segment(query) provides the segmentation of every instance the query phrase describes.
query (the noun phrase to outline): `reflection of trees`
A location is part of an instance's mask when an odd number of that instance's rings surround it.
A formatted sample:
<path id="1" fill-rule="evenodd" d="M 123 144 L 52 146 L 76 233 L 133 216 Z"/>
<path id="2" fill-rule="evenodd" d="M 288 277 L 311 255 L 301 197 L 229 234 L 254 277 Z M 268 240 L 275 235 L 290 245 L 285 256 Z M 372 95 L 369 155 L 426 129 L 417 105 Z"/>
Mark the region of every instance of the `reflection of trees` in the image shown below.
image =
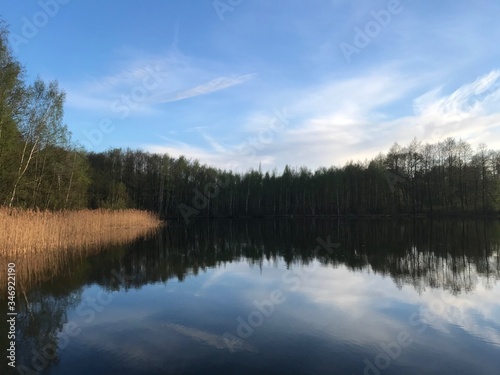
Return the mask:
<path id="1" fill-rule="evenodd" d="M 67 310 L 80 302 L 80 291 L 77 290 L 64 296 L 49 293 L 42 289 L 35 289 L 25 294 L 23 291 L 17 300 L 18 312 L 16 324 L 16 366 L 24 366 L 22 373 L 34 374 L 49 367 L 60 360 L 57 348 L 60 343 L 57 336 L 67 321 Z M 4 362 L 0 368 L 5 369 L 0 373 L 19 374 Z M 2 340 L 8 335 L 2 333 Z"/>
<path id="2" fill-rule="evenodd" d="M 267 260 L 284 260 L 287 265 L 308 264 L 317 258 L 322 264 L 334 267 L 345 266 L 354 271 L 370 268 L 375 273 L 390 276 L 399 287 L 410 285 L 419 291 L 429 288 L 439 288 L 455 293 L 472 291 L 480 282 L 490 288 L 500 277 L 500 223 L 489 221 L 443 221 L 411 220 L 406 221 L 378 220 L 344 221 L 303 219 L 299 220 L 217 221 L 201 221 L 188 226 L 171 222 L 157 237 L 139 240 L 127 246 L 121 245 L 88 257 L 68 257 L 65 269 L 48 281 L 30 290 L 18 286 L 18 343 L 18 362 L 30 366 L 34 349 L 41 353 L 45 346 L 61 342 L 56 336 L 67 321 L 66 311 L 80 302 L 82 287 L 96 282 L 108 290 L 139 288 L 146 284 L 166 282 L 173 277 L 182 280 L 188 276 L 231 262 L 245 261 L 257 267 Z M 322 250 L 315 255 L 318 237 L 341 245 L 330 254 Z M 2 310 L 8 304 L 1 300 Z M 6 332 L 0 332 L 5 343 Z M 51 363 L 58 362 L 56 357 Z"/>
<path id="3" fill-rule="evenodd" d="M 498 261 L 500 239 L 499 224 L 494 222 L 456 221 L 430 222 L 415 222 L 409 227 L 406 236 L 406 245 L 397 253 L 389 254 L 384 265 L 373 269 L 385 274 L 389 273 L 398 285 L 410 284 L 417 290 L 422 291 L 427 287 L 444 289 L 454 294 L 471 291 L 475 289 L 480 276 L 485 278 L 487 287 L 499 279 L 500 265 Z"/>
<path id="4" fill-rule="evenodd" d="M 77 250 L 72 254 L 68 252 L 60 253 L 51 264 L 52 268 L 48 267 L 49 256 L 43 257 L 36 255 L 31 258 L 26 258 L 22 264 L 25 268 L 29 265 L 33 265 L 33 273 L 16 274 L 17 293 L 16 302 L 17 306 L 16 329 L 16 366 L 24 366 L 20 372 L 7 366 L 6 360 L 1 363 L 0 374 L 34 374 L 43 373 L 42 369 L 47 369 L 59 361 L 59 354 L 57 348 L 67 344 L 67 339 L 61 340 L 60 333 L 63 327 L 67 322 L 67 311 L 81 302 L 81 288 L 89 281 L 89 267 L 88 258 L 82 258 L 82 250 Z M 2 323 L 0 331 L 2 350 L 8 348 L 7 334 Z M 109 252 L 115 255 L 123 252 L 123 246 L 116 245 L 109 248 Z M 0 298 L 0 312 L 6 317 L 6 300 Z M 88 254 L 96 251 L 89 249 Z M 64 263 L 64 267 L 60 266 Z"/>
<path id="5" fill-rule="evenodd" d="M 148 283 L 165 282 L 171 278 L 182 280 L 187 276 L 225 263 L 245 260 L 250 264 L 259 266 L 264 260 L 284 259 L 288 266 L 295 264 L 307 264 L 315 259 L 314 250 L 318 245 L 318 237 L 326 240 L 329 235 L 331 242 L 341 244 L 330 254 L 321 250 L 317 256 L 322 264 L 334 266 L 345 265 L 354 271 L 370 267 L 375 273 L 391 276 L 398 286 L 410 285 L 422 292 L 426 288 L 441 288 L 453 293 L 473 291 L 481 276 L 487 285 L 494 283 L 500 276 L 500 223 L 488 221 L 442 221 L 412 220 L 395 222 L 390 220 L 356 221 L 306 220 L 214 221 L 196 223 L 188 226 L 173 224 L 168 227 L 156 238 L 135 243 L 125 256 L 109 256 L 104 262 L 101 256 L 93 258 L 89 266 L 91 279 L 109 289 L 119 288 L 108 271 L 112 268 L 132 277 L 125 284 L 127 288 L 136 288 Z"/>
<path id="6" fill-rule="evenodd" d="M 59 359 L 57 352 L 57 345 L 59 344 L 57 336 L 67 321 L 67 312 L 69 308 L 77 305 L 80 301 L 80 295 L 79 291 L 74 292 L 64 297 L 51 295 L 39 290 L 30 293 L 29 306 L 26 306 L 26 301 L 22 301 L 20 308 L 21 313 L 18 317 L 19 331 L 19 341 L 24 344 L 20 347 L 24 349 L 22 355 L 18 357 L 19 363 L 23 364 L 32 368 L 32 362 L 35 358 L 37 364 L 42 368 L 47 368 L 53 363 L 57 363 Z M 37 353 L 33 353 L 29 348 L 36 348 Z M 45 356 L 46 361 L 40 359 Z M 38 360 L 36 358 L 39 353 Z"/>

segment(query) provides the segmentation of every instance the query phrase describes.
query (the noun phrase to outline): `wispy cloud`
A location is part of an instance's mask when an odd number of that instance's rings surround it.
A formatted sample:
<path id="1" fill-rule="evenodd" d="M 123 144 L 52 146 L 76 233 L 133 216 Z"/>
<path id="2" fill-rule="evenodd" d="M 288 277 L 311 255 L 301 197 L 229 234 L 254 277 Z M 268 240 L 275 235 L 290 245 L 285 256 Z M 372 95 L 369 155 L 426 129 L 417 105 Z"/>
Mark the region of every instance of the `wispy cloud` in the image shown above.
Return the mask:
<path id="1" fill-rule="evenodd" d="M 440 89 L 433 90 L 421 96 L 414 101 L 415 115 L 432 117 L 433 116 L 444 118 L 446 120 L 451 119 L 446 116 L 452 116 L 451 120 L 463 119 L 465 117 L 469 117 L 475 114 L 484 114 L 487 109 L 485 106 L 488 98 L 500 89 L 500 70 L 495 70 L 484 76 L 479 78 L 475 82 L 464 85 L 449 95 L 439 97 Z M 493 110 L 498 110 L 500 106 L 497 102 L 497 107 Z"/>
<path id="2" fill-rule="evenodd" d="M 130 111 L 143 113 L 153 111 L 156 105 L 178 101 L 218 92 L 244 83 L 256 77 L 256 73 L 244 74 L 220 74 L 223 68 L 212 66 L 205 62 L 197 62 L 174 49 L 163 57 L 143 57 L 135 59 L 111 74 L 98 77 L 88 78 L 82 82 L 67 85 L 67 102 L 71 108 L 91 110 L 112 113 L 113 109 L 125 105 Z"/>
<path id="3" fill-rule="evenodd" d="M 205 134 L 206 145 L 193 147 L 186 143 L 180 146 L 171 142 L 163 145 L 145 145 L 149 151 L 164 151 L 174 155 L 185 154 L 222 168 L 232 164 L 244 169 L 255 168 L 261 162 L 264 169 L 282 168 L 286 165 L 316 167 L 342 164 L 350 160 L 364 160 L 388 149 L 396 141 L 408 144 L 415 136 L 425 142 L 436 142 L 449 136 L 466 140 L 475 146 L 484 141 L 491 147 L 500 148 L 500 138 L 495 135 L 500 129 L 500 71 L 495 70 L 444 95 L 442 86 L 433 88 L 428 77 L 405 76 L 394 70 L 383 69 L 358 78 L 335 81 L 297 93 L 295 103 L 288 104 L 296 119 L 268 144 L 256 150 L 256 157 L 252 159 L 241 153 L 243 138 L 264 128 L 270 117 L 259 111 L 242 121 L 246 125 L 232 132 L 233 143 L 222 146 L 216 137 Z M 393 108 L 406 107 L 408 111 L 402 111 L 396 116 Z"/>
<path id="4" fill-rule="evenodd" d="M 492 131 L 500 129 L 500 103 L 499 99 L 500 93 L 500 70 L 495 70 L 477 79 L 474 83 L 464 85 L 448 95 L 440 95 L 441 89 L 432 90 L 414 100 L 414 116 L 409 120 L 415 124 L 415 128 L 421 130 L 419 135 L 425 140 L 434 142 L 449 136 L 463 139 L 473 143 L 488 142 L 491 146 L 496 147 L 500 146 L 500 142 L 494 137 L 490 137 Z"/>
<path id="5" fill-rule="evenodd" d="M 208 82 L 197 86 L 193 88 L 184 90 L 173 94 L 168 94 L 164 97 L 160 94 L 153 97 L 153 100 L 158 103 L 165 103 L 177 101 L 194 97 L 208 94 L 235 86 L 239 85 L 256 77 L 255 73 L 248 74 L 237 76 L 219 77 Z"/>

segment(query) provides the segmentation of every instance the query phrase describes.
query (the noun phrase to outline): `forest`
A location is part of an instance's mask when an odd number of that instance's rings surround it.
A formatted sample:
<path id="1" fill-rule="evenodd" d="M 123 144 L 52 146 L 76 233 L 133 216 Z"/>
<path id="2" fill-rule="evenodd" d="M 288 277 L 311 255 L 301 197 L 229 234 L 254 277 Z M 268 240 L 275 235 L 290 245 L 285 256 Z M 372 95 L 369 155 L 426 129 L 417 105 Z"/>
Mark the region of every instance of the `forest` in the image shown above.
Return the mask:
<path id="1" fill-rule="evenodd" d="M 39 77 L 28 85 L 24 68 L 14 57 L 8 45 L 8 30 L 0 26 L 0 206 L 48 210 L 92 208 L 131 208 L 152 211 L 164 218 L 179 218 L 189 222 L 193 219 L 207 217 L 233 217 L 347 215 L 386 215 L 401 214 L 450 215 L 498 215 L 500 211 L 500 152 L 481 145 L 475 149 L 466 141 L 448 138 L 434 144 L 424 144 L 416 139 L 404 146 L 395 143 L 387 152 L 367 161 L 350 162 L 343 166 L 327 166 L 313 171 L 305 167 L 285 167 L 283 171 L 262 172 L 259 166 L 242 174 L 212 167 L 182 156 L 178 158 L 136 150 L 113 149 L 99 153 L 86 150 L 71 140 L 71 135 L 63 121 L 65 94 L 56 81 L 46 82 Z"/>

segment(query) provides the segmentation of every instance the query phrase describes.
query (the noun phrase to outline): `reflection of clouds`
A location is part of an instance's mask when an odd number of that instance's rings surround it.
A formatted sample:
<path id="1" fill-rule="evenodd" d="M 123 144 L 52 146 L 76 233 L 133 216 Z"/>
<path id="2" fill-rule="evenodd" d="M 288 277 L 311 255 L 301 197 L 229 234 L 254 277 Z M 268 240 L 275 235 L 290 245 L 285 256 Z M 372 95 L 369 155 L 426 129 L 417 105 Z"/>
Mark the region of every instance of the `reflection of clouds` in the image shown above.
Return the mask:
<path id="1" fill-rule="evenodd" d="M 78 352 L 73 354 L 80 357 L 84 352 L 89 358 L 87 359 L 105 356 L 107 362 L 123 363 L 127 368 L 140 369 L 162 366 L 165 353 L 171 352 L 175 352 L 178 346 L 177 341 L 167 336 L 158 334 L 158 329 L 152 326 L 147 327 L 139 323 L 133 324 L 131 320 L 127 323 L 123 322 L 114 324 L 98 325 L 85 329 L 83 333 L 77 337 L 78 345 L 70 344 L 69 348 L 77 348 Z M 128 328 L 125 331 L 124 326 Z"/>
<path id="2" fill-rule="evenodd" d="M 217 285 L 225 275 L 229 272 L 226 267 L 228 267 L 225 265 L 224 267 L 220 267 L 215 270 L 209 275 L 207 279 L 202 286 L 201 289 L 206 289 Z M 233 269 L 232 264 L 229 268 Z"/>
<path id="3" fill-rule="evenodd" d="M 275 312 L 291 324 L 298 325 L 307 320 L 323 330 L 328 335 L 369 347 L 378 347 L 379 343 L 394 341 L 400 331 L 415 331 L 417 327 L 411 326 L 409 322 L 411 315 L 416 312 L 432 311 L 434 319 L 427 324 L 427 329 L 432 329 L 449 336 L 457 326 L 464 332 L 486 343 L 500 347 L 500 331 L 498 323 L 500 316 L 500 286 L 486 287 L 485 278 L 476 274 L 470 276 L 478 281 L 473 293 L 453 295 L 440 289 L 429 289 L 420 293 L 410 286 L 404 285 L 400 290 L 390 277 L 375 274 L 369 269 L 359 272 L 354 272 L 343 265 L 336 268 L 325 267 L 314 261 L 309 267 L 292 266 L 291 271 L 301 275 L 297 291 L 291 290 L 292 284 L 283 283 L 282 276 L 287 272 L 285 263 L 264 265 L 262 273 L 258 276 L 244 264 L 235 264 L 218 271 L 214 278 L 208 281 L 206 287 L 215 288 L 219 285 L 230 283 L 236 288 L 240 285 L 249 285 L 253 287 L 242 290 L 240 297 L 250 313 L 254 308 L 252 301 L 268 299 L 272 290 L 278 288 L 283 291 L 286 301 L 283 305 L 277 306 Z M 419 344 L 431 347 L 436 345 L 425 333 L 421 335 L 417 333 Z"/>
<path id="4" fill-rule="evenodd" d="M 281 286 L 281 281 L 280 279 L 282 270 L 276 269 L 273 261 L 263 261 L 262 265 L 262 269 L 254 265 L 250 265 L 243 261 L 238 262 L 227 263 L 211 272 L 201 288 L 204 290 L 222 285 L 227 285 L 237 287 L 234 283 L 234 279 L 238 279 L 246 284 L 251 284 L 256 288 L 244 291 L 250 293 L 263 287 L 271 285 L 270 283 L 277 286 Z"/>
<path id="5" fill-rule="evenodd" d="M 166 323 L 162 325 L 178 333 L 199 343 L 213 347 L 220 350 L 227 350 L 228 347 L 223 337 L 209 332 L 200 330 L 198 329 L 177 324 Z M 231 345 L 234 351 L 247 351 L 256 353 L 258 351 L 241 339 L 233 339 Z"/>
<path id="6" fill-rule="evenodd" d="M 95 352 L 135 368 L 165 366 L 161 359 L 171 355 L 177 360 L 195 361 L 204 355 L 223 355 L 227 346 L 221 333 L 226 332 L 236 336 L 237 317 L 247 318 L 248 314 L 256 310 L 253 300 L 261 301 L 269 298 L 273 290 L 280 289 L 285 297 L 285 303 L 276 306 L 271 316 L 265 319 L 263 324 L 254 330 L 259 332 L 247 339 L 232 343 L 234 349 L 249 353 L 256 352 L 251 343 L 263 351 L 275 341 L 297 342 L 305 337 L 315 338 L 325 350 L 347 350 L 367 356 L 376 355 L 381 352 L 381 345 L 396 341 L 400 332 L 409 332 L 413 342 L 398 360 L 398 365 L 417 368 L 419 357 L 428 356 L 435 358 L 428 365 L 439 363 L 439 357 L 454 358 L 467 346 L 476 345 L 478 349 L 500 350 L 500 331 L 498 323 L 500 314 L 499 287 L 486 288 L 480 275 L 474 292 L 464 295 L 453 295 L 439 289 L 430 289 L 421 293 L 409 286 L 399 289 L 390 277 L 375 274 L 369 269 L 354 272 L 345 266 L 329 267 L 314 262 L 308 266 L 292 265 L 288 271 L 285 264 L 282 260 L 278 262 L 263 262 L 262 267 L 250 266 L 244 261 L 226 264 L 200 277 L 190 286 L 183 283 L 176 286 L 176 291 L 166 301 L 167 286 L 160 284 L 145 287 L 139 292 L 120 293 L 88 326 L 82 326 L 82 334 L 73 339 L 78 343 L 69 345 L 90 356 Z M 420 327 L 409 324 L 412 314 L 431 310 L 434 318 L 429 320 L 423 333 L 418 331 Z M 283 281 L 283 275 L 287 272 L 302 276 L 296 290 Z M 482 367 L 480 355 L 471 354 L 460 359 L 461 364 Z M 436 309 L 436 301 L 443 301 L 443 309 Z"/>
<path id="7" fill-rule="evenodd" d="M 487 290 L 482 287 L 478 287 L 474 293 L 460 296 L 444 295 L 441 292 L 433 291 L 423 296 L 421 304 L 421 309 L 431 311 L 436 320 L 429 322 L 429 325 L 443 333 L 449 333 L 452 326 L 459 327 L 471 335 L 490 344 L 500 347 L 500 327 L 499 323 L 500 317 L 500 288 L 496 286 L 491 290 Z"/>
<path id="8" fill-rule="evenodd" d="M 485 289 L 481 284 L 482 277 L 476 276 L 479 281 L 477 288 L 473 293 L 454 296 L 434 289 L 419 295 L 417 291 L 410 288 L 399 290 L 390 279 L 367 273 L 354 273 L 343 266 L 336 269 L 321 267 L 315 269 L 310 278 L 305 280 L 298 292 L 315 305 L 323 305 L 340 313 L 344 322 L 356 322 L 356 327 L 349 327 L 348 338 L 355 336 L 356 340 L 384 342 L 395 338 L 394 334 L 388 334 L 389 330 L 396 333 L 403 330 L 413 330 L 408 321 L 412 313 L 418 311 L 431 311 L 434 319 L 428 322 L 429 326 L 443 333 L 449 334 L 453 325 L 477 338 L 493 345 L 500 346 L 500 332 L 498 323 L 500 316 L 500 287 L 496 286 L 489 290 Z M 410 312 L 401 314 L 398 310 L 404 305 L 412 307 Z M 335 326 L 334 331 L 338 333 L 339 326 Z"/>

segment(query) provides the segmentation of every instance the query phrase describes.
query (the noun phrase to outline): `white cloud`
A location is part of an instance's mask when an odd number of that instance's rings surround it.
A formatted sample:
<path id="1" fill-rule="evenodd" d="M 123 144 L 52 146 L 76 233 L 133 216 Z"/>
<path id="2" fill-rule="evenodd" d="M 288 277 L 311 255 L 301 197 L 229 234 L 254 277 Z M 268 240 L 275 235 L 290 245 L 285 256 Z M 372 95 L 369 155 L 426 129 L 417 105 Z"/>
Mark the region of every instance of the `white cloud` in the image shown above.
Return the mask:
<path id="1" fill-rule="evenodd" d="M 177 50 L 173 49 L 163 57 L 142 57 L 130 62 L 116 72 L 108 75 L 90 78 L 85 81 L 75 85 L 67 85 L 67 103 L 71 108 L 93 110 L 102 114 L 119 114 L 116 108 L 126 106 L 130 112 L 152 113 L 159 104 L 183 100 L 224 90 L 244 83 L 256 77 L 256 74 L 224 75 L 219 67 L 215 67 L 204 61 L 196 61 L 187 57 Z"/>
<path id="2" fill-rule="evenodd" d="M 206 83 L 197 86 L 193 88 L 187 89 L 173 94 L 169 93 L 163 97 L 161 93 L 153 97 L 153 100 L 158 103 L 167 103 L 190 98 L 215 92 L 241 84 L 255 77 L 257 74 L 248 74 L 244 75 L 229 77 L 219 77 Z"/>
<path id="3" fill-rule="evenodd" d="M 222 168 L 232 163 L 237 164 L 244 170 L 257 167 L 260 161 L 264 169 L 283 168 L 285 164 L 296 166 L 306 165 L 312 168 L 344 163 L 350 160 L 362 160 L 373 157 L 380 152 L 386 152 L 394 142 L 409 143 L 415 136 L 424 142 L 436 142 L 448 137 L 462 138 L 476 146 L 483 141 L 493 148 L 500 148 L 500 138 L 494 135 L 500 128 L 500 71 L 496 70 L 447 94 L 442 93 L 442 87 L 429 89 L 421 95 L 413 94 L 428 86 L 431 76 L 414 77 L 401 75 L 392 67 L 369 73 L 359 78 L 336 81 L 295 93 L 295 102 L 287 104 L 291 111 L 291 123 L 273 135 L 272 141 L 253 148 L 257 155 L 251 158 L 240 150 L 243 145 L 255 144 L 248 140 L 257 138 L 268 126 L 272 113 L 266 115 L 261 111 L 249 115 L 241 128 L 232 130 L 231 135 L 234 142 L 232 146 L 217 147 L 216 137 L 206 137 L 208 144 L 192 150 L 186 143 L 181 149 L 172 143 L 162 146 L 145 146 L 150 151 L 168 150 L 173 155 L 185 154 Z M 408 114 L 398 110 L 398 106 L 406 106 Z M 400 112 L 398 116 L 393 115 L 395 109 Z"/>
<path id="4" fill-rule="evenodd" d="M 495 147 L 500 146 L 499 142 L 490 142 L 495 140 L 489 137 L 491 130 L 500 128 L 500 102 L 491 100 L 500 96 L 500 70 L 495 70 L 472 83 L 464 85 L 450 94 L 439 96 L 440 89 L 432 90 L 414 100 L 415 116 L 410 120 L 423 130 L 422 136 L 424 140 L 437 141 L 445 137 L 457 137 L 471 142 L 476 145 L 481 142 L 489 142 L 490 146 Z"/>

